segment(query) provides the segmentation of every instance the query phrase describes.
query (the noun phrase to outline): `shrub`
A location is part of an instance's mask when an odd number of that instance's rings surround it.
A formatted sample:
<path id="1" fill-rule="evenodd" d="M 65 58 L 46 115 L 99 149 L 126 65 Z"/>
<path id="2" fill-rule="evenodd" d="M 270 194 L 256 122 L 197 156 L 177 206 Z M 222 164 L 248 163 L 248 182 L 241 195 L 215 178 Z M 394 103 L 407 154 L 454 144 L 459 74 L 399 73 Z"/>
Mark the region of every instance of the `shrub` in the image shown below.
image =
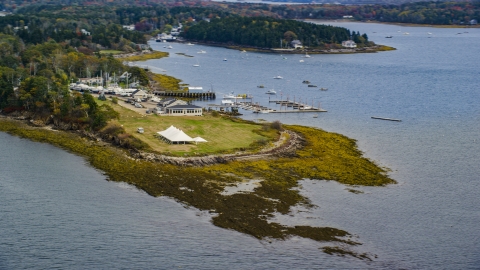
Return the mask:
<path id="1" fill-rule="evenodd" d="M 270 125 L 270 126 L 273 130 L 274 129 L 281 131 L 283 130 L 283 129 L 282 125 L 280 121 L 277 120 L 273 122 Z"/>
<path id="2" fill-rule="evenodd" d="M 123 127 L 115 123 L 108 123 L 105 127 L 100 130 L 99 133 L 105 135 L 116 135 L 120 134 L 125 133 L 125 131 Z"/>
<path id="3" fill-rule="evenodd" d="M 111 102 L 114 104 L 118 104 L 118 98 L 116 97 L 112 97 Z"/>

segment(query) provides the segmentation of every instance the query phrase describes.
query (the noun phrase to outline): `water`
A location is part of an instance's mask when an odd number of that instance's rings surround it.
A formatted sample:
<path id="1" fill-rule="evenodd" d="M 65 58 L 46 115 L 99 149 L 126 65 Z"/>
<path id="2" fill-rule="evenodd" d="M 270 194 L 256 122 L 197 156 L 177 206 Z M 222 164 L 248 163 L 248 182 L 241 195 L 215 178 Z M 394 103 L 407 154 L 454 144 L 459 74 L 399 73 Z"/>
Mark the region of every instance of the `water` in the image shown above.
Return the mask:
<path id="1" fill-rule="evenodd" d="M 396 47 L 397 51 L 372 54 L 330 55 L 314 55 L 307 59 L 297 55 L 242 53 L 233 50 L 195 45 L 172 44 L 173 49 L 164 49 L 162 44 L 152 42 L 152 48 L 172 52 L 171 57 L 145 63 L 159 68 L 193 86 L 213 87 L 216 92 L 253 93 L 255 101 L 267 105 L 269 96 L 263 93 L 273 87 L 281 96 L 320 106 L 329 111 L 314 118 L 309 113 L 256 115 L 245 110 L 243 118 L 250 119 L 280 120 L 284 123 L 315 126 L 355 138 L 367 157 L 392 170 L 389 175 L 400 183 L 386 187 L 354 187 L 364 194 L 354 194 L 347 191 L 345 186 L 333 182 L 304 180 L 302 191 L 318 208 L 277 219 L 286 223 L 336 227 L 357 235 L 362 245 L 356 251 L 378 254 L 378 258 L 371 262 L 325 255 L 319 250 L 320 244 L 296 238 L 283 242 L 267 243 L 236 232 L 217 228 L 210 224 L 208 214 L 186 208 L 167 198 L 154 198 L 122 184 L 107 182 L 101 173 L 87 166 L 83 159 L 48 145 L 35 143 L 0 133 L 0 199 L 0 269 L 37 268 L 183 268 L 284 269 L 340 268 L 429 269 L 480 269 L 480 243 L 478 225 L 480 221 L 479 152 L 480 111 L 478 86 L 480 55 L 475 45 L 480 42 L 480 29 L 448 29 L 353 23 L 336 24 L 368 35 L 375 42 Z M 302 84 L 302 80 L 309 80 L 320 87 L 328 87 L 329 91 L 319 91 Z M 403 119 L 400 123 L 371 119 L 371 115 Z M 174 54 L 182 51 L 195 57 L 190 58 Z M 284 76 L 284 80 L 273 80 L 276 75 Z M 263 83 L 266 89 L 256 88 Z M 192 67 L 198 60 L 200 67 Z M 204 49 L 207 54 L 196 54 Z"/>

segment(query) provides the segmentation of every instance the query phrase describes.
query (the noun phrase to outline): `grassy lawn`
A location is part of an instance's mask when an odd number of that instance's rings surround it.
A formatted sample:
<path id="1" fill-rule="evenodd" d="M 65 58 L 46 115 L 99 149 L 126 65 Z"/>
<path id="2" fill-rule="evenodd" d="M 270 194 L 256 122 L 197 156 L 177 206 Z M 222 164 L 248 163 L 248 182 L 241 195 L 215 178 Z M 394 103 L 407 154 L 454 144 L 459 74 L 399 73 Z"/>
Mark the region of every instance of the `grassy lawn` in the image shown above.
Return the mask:
<path id="1" fill-rule="evenodd" d="M 167 57 L 169 54 L 166 52 L 154 51 L 150 53 L 146 53 L 139 55 L 135 55 L 127 57 L 119 58 L 120 60 L 127 61 L 145 61 L 151 59 L 159 59 L 165 57 Z"/>
<path id="2" fill-rule="evenodd" d="M 200 116 L 190 116 L 182 117 L 174 116 L 142 115 L 134 111 L 119 105 L 111 103 L 109 100 L 103 102 L 97 100 L 99 104 L 107 104 L 113 107 L 116 111 L 120 113 L 120 119 L 116 121 L 123 126 L 127 133 L 131 134 L 149 145 L 154 151 L 168 154 L 178 156 L 233 152 L 237 149 L 250 147 L 252 143 L 256 141 L 276 138 L 277 134 L 275 130 L 264 131 L 261 125 L 246 123 L 242 121 L 234 121 L 220 117 L 214 117 L 210 115 Z M 182 130 L 192 138 L 199 136 L 209 141 L 205 143 L 193 144 L 169 144 L 156 137 L 157 132 L 166 129 L 172 125 Z M 137 131 L 138 127 L 144 128 L 144 133 L 140 135 Z"/>
<path id="3" fill-rule="evenodd" d="M 115 50 L 102 50 L 101 49 L 100 54 L 118 54 L 123 53 L 123 51 Z"/>

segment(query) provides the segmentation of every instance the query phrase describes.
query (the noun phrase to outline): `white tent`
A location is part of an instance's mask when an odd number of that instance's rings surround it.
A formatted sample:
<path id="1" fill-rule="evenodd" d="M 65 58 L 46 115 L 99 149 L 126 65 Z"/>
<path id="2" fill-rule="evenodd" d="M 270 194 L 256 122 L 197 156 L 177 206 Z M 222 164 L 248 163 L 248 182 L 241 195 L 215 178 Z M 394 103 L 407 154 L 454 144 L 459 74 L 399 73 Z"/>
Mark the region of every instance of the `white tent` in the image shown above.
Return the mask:
<path id="1" fill-rule="evenodd" d="M 186 142 L 190 142 L 194 141 L 193 139 L 184 133 L 184 132 L 173 126 L 170 126 L 169 128 L 163 131 L 157 132 L 157 134 L 158 134 L 170 143 L 177 143 L 177 144 L 181 142 L 185 143 Z"/>
<path id="2" fill-rule="evenodd" d="M 196 144 L 199 142 L 208 142 L 206 140 L 200 137 L 196 137 L 192 139 Z"/>

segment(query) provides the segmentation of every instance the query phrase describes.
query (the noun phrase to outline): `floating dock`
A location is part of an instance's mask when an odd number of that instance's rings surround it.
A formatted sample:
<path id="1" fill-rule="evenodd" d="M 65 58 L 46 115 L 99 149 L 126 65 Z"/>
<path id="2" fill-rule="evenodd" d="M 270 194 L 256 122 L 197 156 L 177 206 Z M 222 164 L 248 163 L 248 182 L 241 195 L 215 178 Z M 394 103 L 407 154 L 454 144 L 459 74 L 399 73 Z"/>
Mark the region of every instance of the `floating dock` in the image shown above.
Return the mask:
<path id="1" fill-rule="evenodd" d="M 279 111 L 275 111 L 273 112 L 280 113 L 289 113 L 310 112 L 327 112 L 326 110 L 322 109 L 319 107 L 310 106 L 310 105 L 298 102 L 286 100 L 269 100 L 270 103 L 274 103 L 278 104 L 282 107 L 285 106 L 286 108 L 290 107 L 294 110 L 284 110 L 280 109 Z"/>
<path id="2" fill-rule="evenodd" d="M 377 117 L 373 116 L 370 118 L 375 119 L 382 120 L 393 121 L 400 122 L 403 120 L 391 118 Z"/>

